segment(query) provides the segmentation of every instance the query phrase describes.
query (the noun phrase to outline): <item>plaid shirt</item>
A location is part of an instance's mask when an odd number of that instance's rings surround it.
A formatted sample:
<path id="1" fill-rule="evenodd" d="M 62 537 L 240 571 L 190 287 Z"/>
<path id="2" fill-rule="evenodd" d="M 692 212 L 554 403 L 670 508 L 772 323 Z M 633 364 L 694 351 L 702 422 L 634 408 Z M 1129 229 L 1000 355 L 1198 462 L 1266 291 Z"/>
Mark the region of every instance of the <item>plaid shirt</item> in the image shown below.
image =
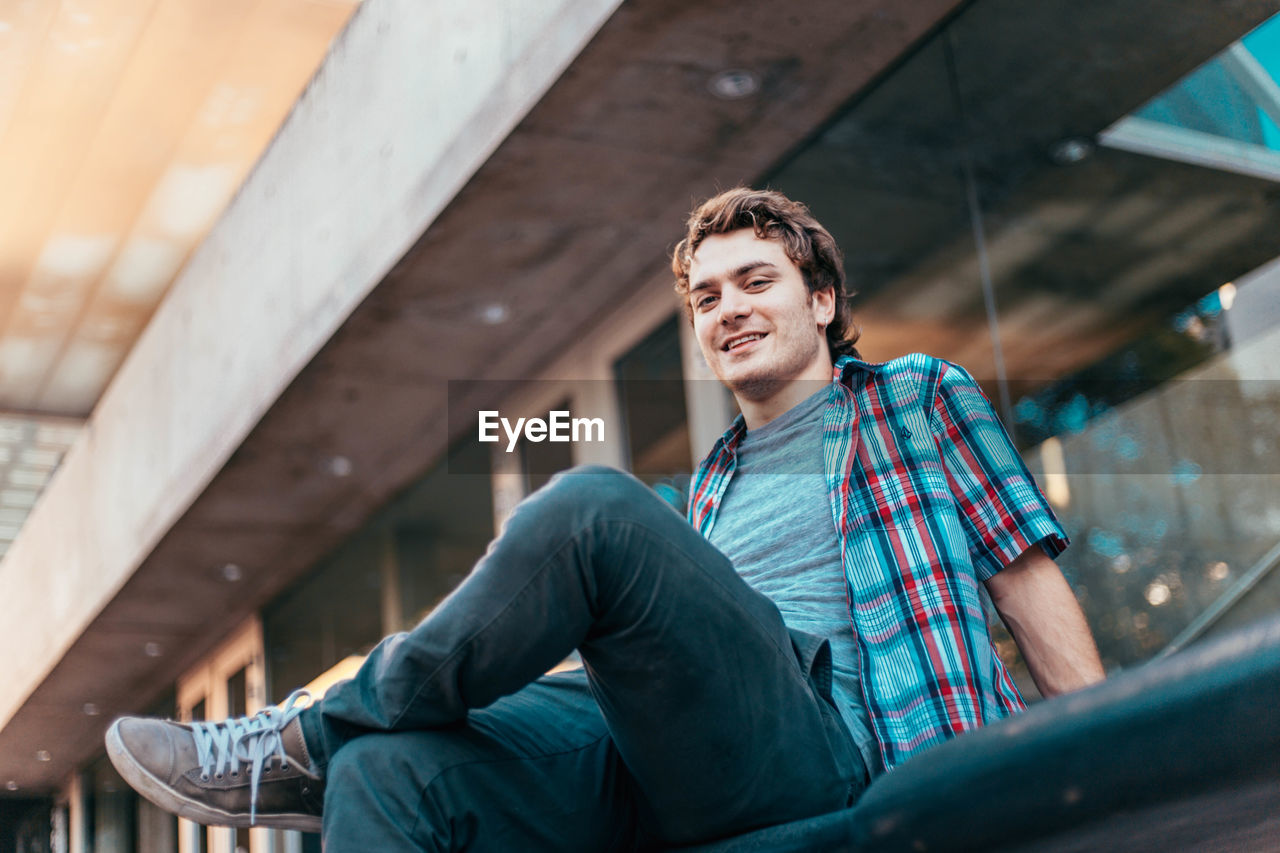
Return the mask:
<path id="1" fill-rule="evenodd" d="M 978 586 L 1036 542 L 1053 558 L 1068 545 L 1067 537 L 1001 425 L 987 398 L 963 367 L 917 353 L 878 365 L 847 357 L 837 361 L 823 423 L 823 454 L 833 517 L 841 548 L 850 614 L 858 640 L 863 694 L 885 767 L 890 769 L 930 746 L 1025 708 L 1022 697 L 992 644 Z M 706 537 L 736 466 L 736 447 L 747 430 L 740 415 L 698 468 L 691 487 L 688 519 Z"/>

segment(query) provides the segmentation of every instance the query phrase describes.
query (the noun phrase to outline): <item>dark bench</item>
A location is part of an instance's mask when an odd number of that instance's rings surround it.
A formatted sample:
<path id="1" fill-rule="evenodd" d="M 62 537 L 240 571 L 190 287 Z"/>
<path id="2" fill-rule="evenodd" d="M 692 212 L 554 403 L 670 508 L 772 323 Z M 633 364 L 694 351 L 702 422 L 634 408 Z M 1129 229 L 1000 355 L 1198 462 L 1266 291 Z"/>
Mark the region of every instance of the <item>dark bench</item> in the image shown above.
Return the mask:
<path id="1" fill-rule="evenodd" d="M 1112 677 L 1096 687 L 1035 705 L 1025 713 L 935 747 L 878 779 L 853 808 L 683 850 L 717 853 L 745 851 L 968 851 L 972 850 L 1089 851 L 1280 850 L 1280 618 L 1275 618 Z"/>

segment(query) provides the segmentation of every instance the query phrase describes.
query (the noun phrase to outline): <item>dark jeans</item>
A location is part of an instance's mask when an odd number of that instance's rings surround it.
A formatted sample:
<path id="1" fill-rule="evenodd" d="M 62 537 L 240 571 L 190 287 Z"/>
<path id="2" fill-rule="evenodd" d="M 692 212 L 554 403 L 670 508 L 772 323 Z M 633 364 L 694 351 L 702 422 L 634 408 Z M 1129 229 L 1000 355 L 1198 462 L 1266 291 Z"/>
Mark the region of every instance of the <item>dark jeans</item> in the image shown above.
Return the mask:
<path id="1" fill-rule="evenodd" d="M 581 468 L 566 472 L 521 504 L 465 582 L 412 631 L 389 637 L 374 649 L 354 679 L 337 685 L 302 718 L 308 744 L 328 771 L 323 823 L 326 852 L 419 850 L 603 850 L 704 841 L 851 805 L 865 784 L 866 772 L 845 727 L 829 702 L 830 664 L 826 641 L 786 629 L 773 602 L 744 584 L 727 559 L 637 479 L 609 468 Z M 585 664 L 581 673 L 539 677 L 576 648 Z"/>

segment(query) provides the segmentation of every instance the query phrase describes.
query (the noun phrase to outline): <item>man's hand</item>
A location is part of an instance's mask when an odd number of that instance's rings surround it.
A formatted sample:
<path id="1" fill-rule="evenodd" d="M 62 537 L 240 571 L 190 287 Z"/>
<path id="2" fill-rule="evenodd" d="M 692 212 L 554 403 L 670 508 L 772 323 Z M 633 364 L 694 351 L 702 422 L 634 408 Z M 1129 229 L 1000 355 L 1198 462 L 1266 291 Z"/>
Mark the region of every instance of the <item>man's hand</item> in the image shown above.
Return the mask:
<path id="1" fill-rule="evenodd" d="M 1042 695 L 1047 698 L 1084 687 L 1104 679 L 1105 675 L 1096 646 L 1080 607 L 1056 563 L 1035 544 L 985 583 L 999 614 L 1015 640 Z"/>

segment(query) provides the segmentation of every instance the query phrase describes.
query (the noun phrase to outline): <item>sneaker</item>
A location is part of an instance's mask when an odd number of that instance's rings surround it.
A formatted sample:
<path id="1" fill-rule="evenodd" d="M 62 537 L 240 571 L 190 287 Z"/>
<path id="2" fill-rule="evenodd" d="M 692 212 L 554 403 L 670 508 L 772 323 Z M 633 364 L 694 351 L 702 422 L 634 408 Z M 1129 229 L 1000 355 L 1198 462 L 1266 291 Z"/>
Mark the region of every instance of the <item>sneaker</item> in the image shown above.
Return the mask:
<path id="1" fill-rule="evenodd" d="M 118 772 L 137 792 L 161 808 L 201 824 L 242 827 L 257 826 L 320 832 L 324 782 L 309 754 L 298 717 L 311 698 L 305 691 L 294 691 L 279 708 L 267 708 L 254 715 L 217 722 L 181 723 L 169 720 L 126 717 L 114 721 L 106 735 L 107 754 Z"/>

